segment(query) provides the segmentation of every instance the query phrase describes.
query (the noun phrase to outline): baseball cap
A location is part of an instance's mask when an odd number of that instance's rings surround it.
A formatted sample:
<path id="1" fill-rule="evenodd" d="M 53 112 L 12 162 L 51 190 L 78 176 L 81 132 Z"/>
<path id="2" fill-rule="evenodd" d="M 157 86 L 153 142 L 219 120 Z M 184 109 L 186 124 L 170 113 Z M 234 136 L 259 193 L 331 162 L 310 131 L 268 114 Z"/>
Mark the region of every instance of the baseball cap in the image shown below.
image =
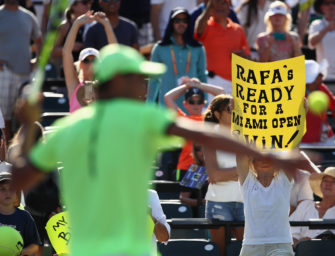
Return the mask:
<path id="1" fill-rule="evenodd" d="M 325 77 L 327 73 L 328 63 L 326 59 L 323 59 L 320 64 L 318 63 L 314 60 L 305 60 L 305 67 L 306 83 L 308 84 L 312 83 L 316 79 L 319 74 L 321 74 Z"/>
<path id="2" fill-rule="evenodd" d="M 12 177 L 11 173 L 7 172 L 0 172 L 0 183 L 4 181 L 8 180 L 8 181 L 12 179 Z"/>
<path id="3" fill-rule="evenodd" d="M 99 51 L 94 48 L 86 48 L 82 50 L 81 51 L 79 55 L 79 61 L 82 61 L 87 57 L 92 55 L 96 57 L 99 57 Z"/>
<path id="4" fill-rule="evenodd" d="M 189 14 L 187 10 L 188 9 L 186 9 L 182 7 L 177 7 L 175 8 L 171 11 L 171 19 L 173 19 L 178 15 L 182 13 L 186 14 L 189 18 Z"/>
<path id="5" fill-rule="evenodd" d="M 197 88 L 196 88 L 192 87 L 194 88 L 189 88 L 186 92 L 184 96 L 185 98 L 185 100 L 187 100 L 193 96 L 195 95 L 200 96 L 203 101 L 204 99 L 204 93 L 201 89 Z"/>
<path id="6" fill-rule="evenodd" d="M 166 70 L 166 66 L 164 64 L 147 61 L 145 59 L 138 51 L 131 47 L 123 45 L 117 44 L 111 44 L 102 48 L 100 52 L 100 57 L 96 59 L 94 63 L 93 68 L 95 74 L 95 78 L 101 83 L 105 82 L 113 78 L 117 74 L 132 74 L 130 73 L 141 74 L 151 76 L 159 75 L 163 74 Z"/>
<path id="7" fill-rule="evenodd" d="M 270 4 L 269 9 L 267 12 L 267 16 L 270 16 L 268 17 L 278 14 L 287 15 L 287 9 L 284 3 L 280 1 L 274 1 L 274 2 Z"/>

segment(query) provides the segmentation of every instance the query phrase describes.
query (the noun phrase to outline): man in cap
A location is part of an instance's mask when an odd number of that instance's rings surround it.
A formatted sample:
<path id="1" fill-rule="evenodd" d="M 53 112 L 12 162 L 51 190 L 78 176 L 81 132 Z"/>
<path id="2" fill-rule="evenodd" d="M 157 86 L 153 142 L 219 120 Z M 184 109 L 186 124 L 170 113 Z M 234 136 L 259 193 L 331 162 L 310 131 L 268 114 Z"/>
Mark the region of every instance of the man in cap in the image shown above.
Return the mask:
<path id="1" fill-rule="evenodd" d="M 263 155 L 254 149 L 230 137 L 227 132 L 220 134 L 204 128 L 194 128 L 194 122 L 176 119 L 172 113 L 150 104 L 145 104 L 139 100 L 145 90 L 144 75 L 159 75 L 165 71 L 164 65 L 146 61 L 135 49 L 120 45 L 108 45 L 101 50 L 100 55 L 94 66 L 96 78 L 100 81 L 96 89 L 97 101 L 77 111 L 72 115 L 60 120 L 55 125 L 60 127 L 47 138 L 45 143 L 38 143 L 29 154 L 29 158 L 20 165 L 13 166 L 13 189 L 28 189 L 42 179 L 47 172 L 55 169 L 60 160 L 64 168 L 61 173 L 61 180 L 65 203 L 68 210 L 71 224 L 71 256 L 136 255 L 150 255 L 150 243 L 147 235 L 147 188 L 151 173 L 151 166 L 158 147 L 171 143 L 176 139 L 173 135 L 195 140 L 200 143 L 239 154 L 247 154 L 253 157 L 262 157 Z M 305 165 L 306 161 L 290 156 L 283 161 L 275 157 L 265 156 L 274 160 L 276 164 L 286 167 L 289 163 L 291 168 L 300 165 Z M 34 120 L 24 113 L 26 108 L 21 108 L 22 120 L 28 125 Z"/>

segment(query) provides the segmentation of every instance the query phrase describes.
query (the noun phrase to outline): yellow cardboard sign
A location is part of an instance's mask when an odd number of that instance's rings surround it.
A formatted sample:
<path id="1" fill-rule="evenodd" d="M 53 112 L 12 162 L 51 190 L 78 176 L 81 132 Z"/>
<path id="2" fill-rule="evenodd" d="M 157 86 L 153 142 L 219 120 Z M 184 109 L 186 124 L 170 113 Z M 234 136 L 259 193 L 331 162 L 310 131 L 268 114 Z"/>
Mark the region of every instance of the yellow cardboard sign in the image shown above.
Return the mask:
<path id="1" fill-rule="evenodd" d="M 50 241 L 55 250 L 59 255 L 64 254 L 68 254 L 69 252 L 69 244 L 71 237 L 71 233 L 69 229 L 69 220 L 67 212 L 62 212 L 58 214 L 57 214 L 50 218 L 45 227 Z"/>
<path id="2" fill-rule="evenodd" d="M 234 104 L 234 109 L 232 113 L 232 133 L 239 135 L 247 143 L 254 144 L 258 147 L 264 149 L 288 150 L 296 147 L 300 142 L 306 130 L 305 123 L 306 114 L 304 96 L 305 98 L 305 73 L 304 56 L 297 57 L 280 61 L 264 63 L 250 61 L 233 54 L 232 63 L 232 80 Z"/>

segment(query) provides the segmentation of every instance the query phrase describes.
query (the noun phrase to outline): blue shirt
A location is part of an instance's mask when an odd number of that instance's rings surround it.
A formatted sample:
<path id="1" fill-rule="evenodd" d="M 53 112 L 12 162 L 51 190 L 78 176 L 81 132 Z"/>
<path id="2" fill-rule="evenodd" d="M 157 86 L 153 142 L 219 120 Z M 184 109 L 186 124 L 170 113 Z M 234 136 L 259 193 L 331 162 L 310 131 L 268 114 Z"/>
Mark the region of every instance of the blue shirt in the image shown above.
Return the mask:
<path id="1" fill-rule="evenodd" d="M 135 23 L 123 17 L 119 17 L 119 22 L 118 26 L 113 29 L 116 38 L 118 43 L 130 46 L 134 46 L 134 44 L 138 44 L 138 34 L 137 27 Z M 84 48 L 91 47 L 100 50 L 104 46 L 108 44 L 107 36 L 105 32 L 104 26 L 100 23 L 97 22 L 92 24 L 84 35 Z"/>
<path id="2" fill-rule="evenodd" d="M 0 226 L 4 225 L 5 226 L 9 226 L 16 229 L 18 231 L 19 231 L 23 239 L 24 244 L 24 248 L 32 244 L 35 244 L 42 245 L 39 236 L 35 223 L 32 217 L 27 211 L 23 210 L 17 208 L 14 213 L 9 215 L 5 215 L 0 213 Z"/>
<path id="3" fill-rule="evenodd" d="M 158 95 L 158 104 L 165 106 L 164 97 L 165 94 L 172 89 L 178 86 L 177 82 L 179 78 L 185 76 L 198 78 L 202 82 L 207 82 L 206 69 L 206 60 L 205 51 L 203 46 L 198 47 L 194 47 L 187 45 L 183 46 L 176 43 L 173 37 L 171 37 L 172 44 L 163 46 L 158 44 L 154 46 L 151 57 L 151 61 L 163 63 L 167 66 L 167 72 L 163 74 L 161 78 L 152 78 L 149 83 L 148 90 L 147 100 L 150 102 L 156 101 Z M 172 59 L 171 52 L 171 48 L 173 49 L 176 60 L 176 64 L 178 72 L 177 76 L 174 72 Z M 186 111 L 183 105 L 184 96 L 180 96 L 176 102 L 178 107 L 185 111 Z M 188 56 L 188 51 L 191 54 L 189 72 L 186 73 L 186 69 Z"/>

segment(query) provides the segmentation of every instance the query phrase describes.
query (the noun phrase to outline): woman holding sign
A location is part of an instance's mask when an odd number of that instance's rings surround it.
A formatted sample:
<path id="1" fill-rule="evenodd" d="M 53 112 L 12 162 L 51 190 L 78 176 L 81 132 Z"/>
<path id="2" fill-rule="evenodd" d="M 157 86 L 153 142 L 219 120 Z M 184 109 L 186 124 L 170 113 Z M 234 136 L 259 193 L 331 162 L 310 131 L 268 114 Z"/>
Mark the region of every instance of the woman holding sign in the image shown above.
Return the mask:
<path id="1" fill-rule="evenodd" d="M 300 48 L 300 41 L 298 36 L 295 32 L 290 32 L 291 22 L 291 16 L 288 12 L 285 3 L 278 1 L 274 1 L 270 6 L 264 18 L 264 21 L 267 25 L 267 32 L 259 34 L 256 44 L 258 49 L 259 59 L 262 62 L 268 62 L 286 59 L 302 55 Z"/>

